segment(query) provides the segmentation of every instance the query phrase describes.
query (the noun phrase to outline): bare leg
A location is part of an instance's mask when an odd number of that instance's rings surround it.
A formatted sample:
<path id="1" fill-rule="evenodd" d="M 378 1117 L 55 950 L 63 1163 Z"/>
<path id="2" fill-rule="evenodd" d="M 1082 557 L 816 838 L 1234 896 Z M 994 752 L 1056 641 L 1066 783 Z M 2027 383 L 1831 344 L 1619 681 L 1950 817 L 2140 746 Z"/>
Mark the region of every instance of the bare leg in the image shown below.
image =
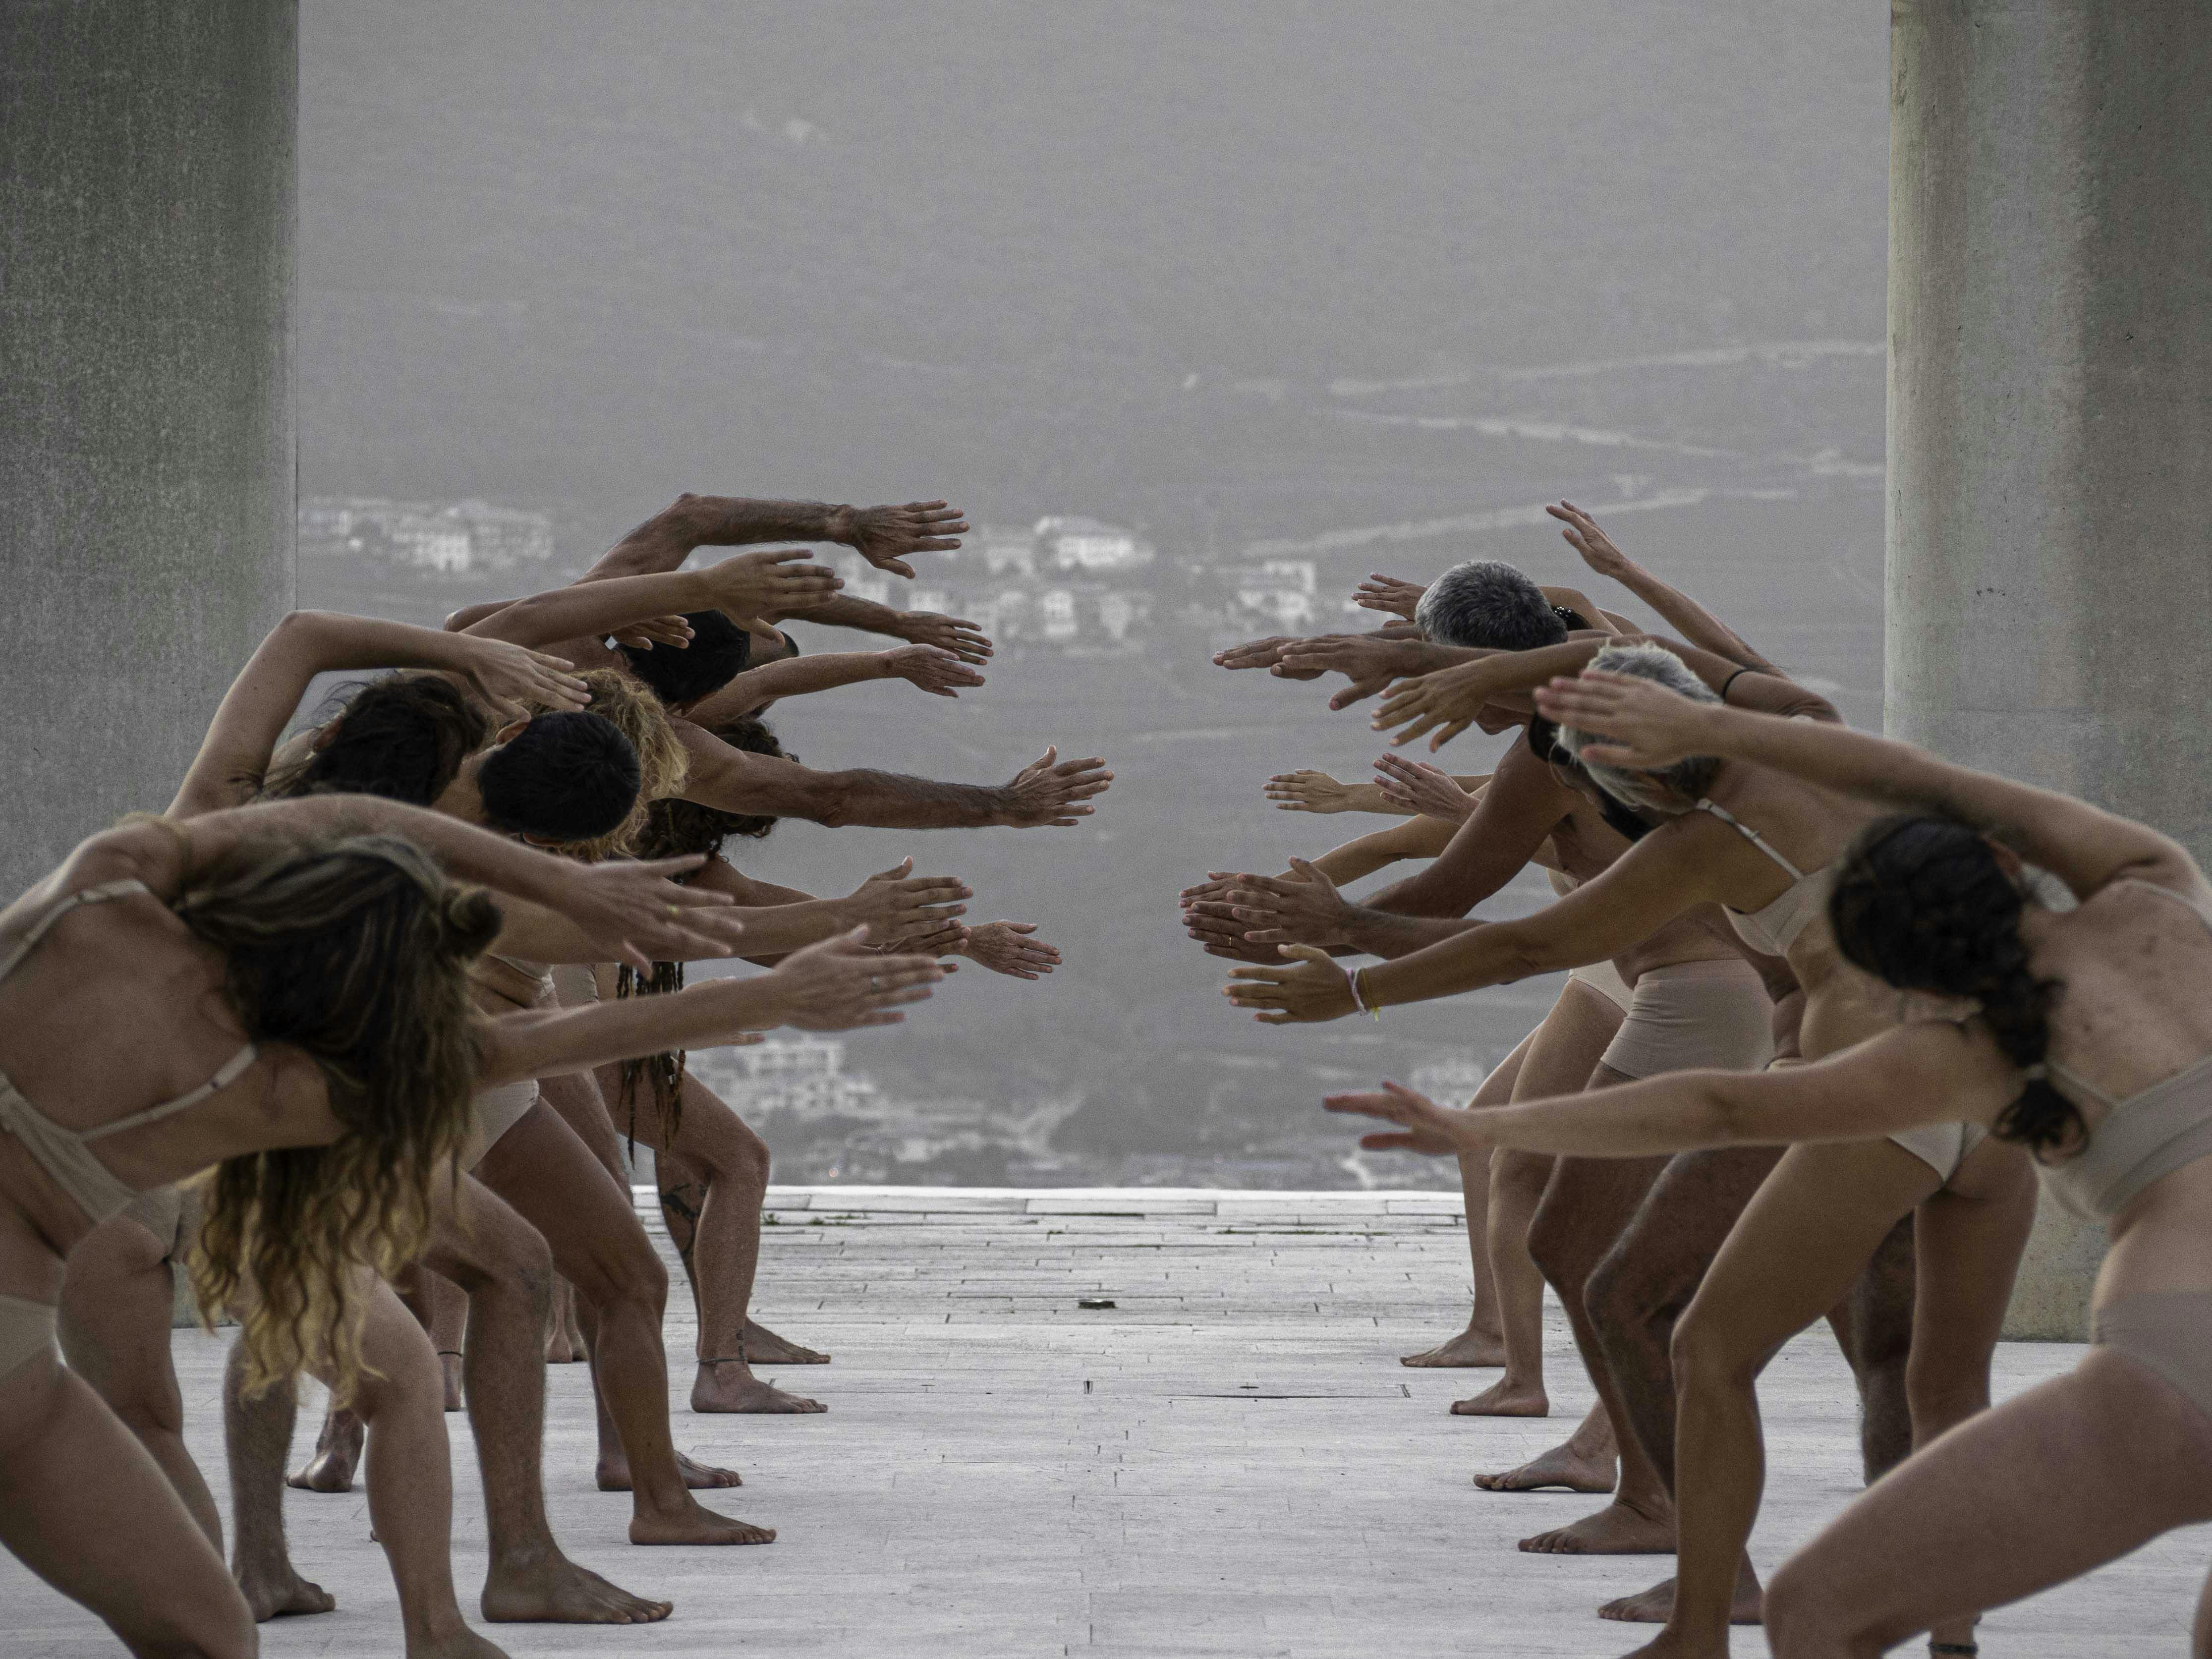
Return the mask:
<path id="1" fill-rule="evenodd" d="M 1900 1218 L 1937 1189 L 1937 1175 L 1926 1164 L 1887 1140 L 1793 1146 L 1751 1200 L 1671 1335 L 1678 1399 L 1679 1569 L 1663 1631 L 1642 1653 L 1652 1659 L 1726 1659 L 1729 1622 L 1756 1622 L 1759 1595 L 1744 1553 L 1764 1488 L 1764 1457 L 1754 1381 L 1781 1346 L 1843 1298 Z M 1615 1603 L 1608 1616 L 1638 1617 Z"/>
<path id="2" fill-rule="evenodd" d="M 444 1408 L 449 1413 L 463 1409 L 463 1341 L 468 1315 L 467 1295 L 443 1275 L 417 1262 L 393 1282 L 403 1301 L 428 1334 L 441 1365 L 445 1378 Z"/>
<path id="3" fill-rule="evenodd" d="M 1586 1292 L 1589 1279 L 1666 1165 L 1663 1158 L 1611 1159 L 1558 1158 L 1529 1235 L 1529 1249 L 1562 1303 L 1599 1400 L 1597 1409 L 1612 1426 L 1622 1474 L 1612 1504 L 1595 1516 L 1522 1540 L 1521 1548 L 1539 1553 L 1666 1553 L 1673 1551 L 1673 1510 L 1663 1484 L 1632 1437 L 1617 1433 L 1624 1409 L 1589 1310 Z M 1483 1483 L 1492 1490 L 1524 1490 L 1537 1470 L 1528 1467 Z M 1593 1089 L 1626 1080 L 1601 1066 L 1590 1080 Z M 1538 1464 L 1575 1460 L 1576 1443 L 1537 1460 Z M 1575 1437 L 1588 1445 L 1597 1426 L 1587 1420 Z"/>
<path id="4" fill-rule="evenodd" d="M 1960 1621 L 2079 1576 L 2177 1527 L 2212 1519 L 2212 1419 L 2160 1378 L 2113 1351 L 2094 1347 L 2074 1370 L 1966 1422 L 1881 1479 L 1778 1570 L 1766 1595 L 1767 1638 L 1777 1659 L 1868 1659 L 1948 1621 Z"/>
<path id="5" fill-rule="evenodd" d="M 617 1185 L 562 1118 L 541 1106 L 532 1109 L 493 1147 L 478 1168 L 478 1175 L 545 1235 L 556 1268 L 572 1280 L 587 1311 L 594 1376 L 617 1428 L 635 1497 L 629 1537 L 636 1543 L 758 1543 L 772 1540 L 775 1533 L 707 1511 L 691 1498 L 672 1444 L 667 1403 L 667 1372 L 659 1327 L 666 1294 L 666 1276 L 623 1188 Z"/>
<path id="6" fill-rule="evenodd" d="M 233 1575 L 257 1623 L 276 1617 L 325 1613 L 337 1606 L 334 1598 L 298 1574 L 289 1558 L 282 1516 L 285 1462 L 295 1426 L 297 1401 L 289 1380 L 251 1396 L 244 1394 L 245 1358 L 242 1342 L 234 1341 L 228 1361 L 223 1389 L 224 1426 L 233 1511 Z"/>
<path id="7" fill-rule="evenodd" d="M 495 1622 L 643 1623 L 667 1617 L 671 1604 L 632 1595 L 565 1558 L 550 1533 L 542 1486 L 544 1392 L 543 1330 L 553 1271 L 549 1247 L 536 1230 L 476 1178 L 462 1182 L 456 1209 L 449 1208 L 442 1185 L 434 1191 L 434 1233 L 425 1261 L 465 1291 L 469 1323 L 465 1344 L 466 1399 L 485 1498 L 489 1563 L 480 1606 L 485 1618 Z"/>
<path id="8" fill-rule="evenodd" d="M 672 1152 L 672 1174 L 685 1169 L 704 1170 L 707 1182 L 686 1256 L 699 1309 L 698 1369 L 690 1395 L 693 1411 L 703 1413 L 806 1413 L 826 1409 L 819 1402 L 780 1390 L 754 1376 L 749 1364 L 750 1300 L 757 1271 L 762 1212 L 770 1162 L 765 1143 L 710 1091 L 688 1073 L 684 1079 L 681 1112 L 672 1134 L 660 1114 L 647 1106 L 637 1114 L 637 1139 L 654 1147 L 657 1159 Z"/>
<path id="9" fill-rule="evenodd" d="M 158 1464 L 219 1557 L 223 1542 L 218 1508 L 182 1437 L 182 1401 L 172 1358 L 173 1267 L 163 1244 L 131 1217 L 118 1214 L 95 1228 L 70 1252 L 58 1310 L 60 1344 L 71 1368 L 86 1380 Z"/>
<path id="10" fill-rule="evenodd" d="M 1458 1159 L 1473 1271 L 1471 1313 L 1466 1328 L 1431 1349 L 1401 1357 L 1402 1365 L 1418 1368 L 1478 1368 L 1500 1364 L 1505 1354 L 1499 1328 L 1497 1293 L 1486 1242 L 1489 1230 L 1492 1153 L 1462 1153 Z M 1514 1082 L 1540 1030 L 1541 1025 L 1524 1036 L 1507 1057 L 1489 1073 L 1470 1103 L 1471 1109 L 1502 1105 L 1510 1101 Z"/>
<path id="11" fill-rule="evenodd" d="M 546 1328 L 544 1358 L 547 1364 L 565 1364 L 586 1361 L 587 1349 L 577 1321 L 574 1288 L 565 1278 L 555 1274 Z"/>
<path id="12" fill-rule="evenodd" d="M 33 1358 L 0 1382 L 0 1541 L 38 1576 L 104 1620 L 133 1655 L 194 1656 L 198 1659 L 252 1659 L 258 1646 L 252 1613 L 214 1548 L 161 1468 L 83 1380 L 58 1364 L 50 1352 Z"/>
<path id="13" fill-rule="evenodd" d="M 1505 1374 L 1489 1391 L 1453 1405 L 1455 1414 L 1547 1416 L 1549 1401 L 1543 1383 L 1542 1326 L 1543 1277 L 1529 1252 L 1528 1236 L 1550 1175 L 1552 1160 L 1547 1156 L 1502 1152 L 1491 1159 L 1494 1209 L 1485 1251 L 1492 1266 L 1504 1338 Z M 1574 1093 L 1590 1079 L 1624 1017 L 1615 1004 L 1587 986 L 1571 981 L 1542 1025 L 1511 1091 L 1513 1099 L 1522 1100 Z"/>

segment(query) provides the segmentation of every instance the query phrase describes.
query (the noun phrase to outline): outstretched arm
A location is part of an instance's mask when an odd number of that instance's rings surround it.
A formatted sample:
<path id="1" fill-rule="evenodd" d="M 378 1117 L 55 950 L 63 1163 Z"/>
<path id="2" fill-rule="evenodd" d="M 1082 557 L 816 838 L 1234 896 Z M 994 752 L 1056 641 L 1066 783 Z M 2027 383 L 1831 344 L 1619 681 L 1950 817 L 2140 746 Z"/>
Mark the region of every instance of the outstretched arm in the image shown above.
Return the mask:
<path id="1" fill-rule="evenodd" d="M 1330 1096 L 1328 1110 L 1382 1119 L 1397 1128 L 1365 1135 L 1363 1147 L 1441 1154 L 1503 1149 L 1579 1157 L 1643 1157 L 1724 1146 L 1863 1139 L 1943 1121 L 1992 1122 L 2020 1091 L 2020 1076 L 1987 1037 L 1940 1021 L 1895 1028 L 1816 1063 L 1768 1072 L 1683 1071 L 1577 1096 L 1532 1101 L 1479 1111 L 1449 1110 L 1392 1083 L 1380 1092 Z"/>
<path id="2" fill-rule="evenodd" d="M 639 622 L 688 612 L 720 610 L 735 618 L 757 621 L 768 614 L 787 615 L 815 610 L 833 598 L 841 583 L 832 570 L 805 562 L 805 552 L 792 548 L 738 556 L 702 569 L 585 580 L 516 601 L 484 616 L 470 610 L 448 617 L 448 624 L 469 634 L 536 645 L 605 636 Z"/>
<path id="3" fill-rule="evenodd" d="M 502 641 L 472 639 L 400 623 L 319 611 L 294 611 L 280 620 L 232 684 L 168 811 L 171 818 L 183 818 L 241 804 L 258 787 L 279 739 L 317 674 L 379 668 L 431 668 L 465 677 L 483 700 L 502 717 L 520 714 L 527 702 L 580 708 L 589 699 L 586 688 L 567 661 Z"/>
<path id="4" fill-rule="evenodd" d="M 968 527 L 959 513 L 941 501 L 864 508 L 811 501 L 776 501 L 687 494 L 629 532 L 594 565 L 583 580 L 675 571 L 697 546 L 753 544 L 780 540 L 837 544 L 852 547 L 876 568 L 911 577 L 915 572 L 903 561 L 915 553 L 954 550 Z"/>
<path id="5" fill-rule="evenodd" d="M 839 936 L 793 954 L 767 975 L 743 980 L 712 979 L 671 994 L 599 1002 L 580 1008 L 524 1010 L 479 1022 L 480 1086 L 589 1069 L 595 1066 L 649 1054 L 715 1046 L 736 1041 L 744 1033 L 788 1024 L 802 1030 L 826 1030 L 899 1023 L 900 1006 L 926 999 L 944 971 L 927 957 L 886 957 L 865 950 L 856 934 Z"/>
<path id="6" fill-rule="evenodd" d="M 784 697 L 805 695 L 871 680 L 901 678 L 928 694 L 957 698 L 958 690 L 983 684 L 985 679 L 951 653 L 931 647 L 909 646 L 884 652 L 838 653 L 783 659 L 739 672 L 721 688 L 688 708 L 688 719 L 709 730 Z"/>
<path id="7" fill-rule="evenodd" d="M 1690 597 L 1657 578 L 1623 554 L 1587 512 L 1564 500 L 1545 510 L 1566 526 L 1562 536 L 1593 570 L 1625 586 L 1692 643 L 1741 665 L 1780 677 L 1784 672 Z"/>
<path id="8" fill-rule="evenodd" d="M 814 623 L 836 626 L 902 640 L 912 644 L 933 646 L 953 653 L 966 663 L 982 663 L 994 653 L 994 647 L 978 625 L 968 620 L 924 611 L 898 611 L 878 603 L 840 593 L 825 604 L 805 610 L 805 619 Z M 769 621 L 782 621 L 786 612 L 770 612 Z"/>
<path id="9" fill-rule="evenodd" d="M 684 797 L 733 813 L 803 818 L 833 827 L 860 825 L 915 829 L 964 827 L 1068 825 L 1095 811 L 1088 801 L 1108 787 L 1113 778 L 1097 757 L 1058 763 L 1054 750 L 1000 787 L 953 784 L 866 769 L 820 773 L 786 759 L 738 751 L 689 721 L 678 720 L 674 727 L 692 758 Z"/>
<path id="10" fill-rule="evenodd" d="M 2212 891 L 2185 848 L 2148 827 L 2066 795 L 1948 763 L 1923 750 L 1834 725 L 1789 721 L 1735 708 L 1693 703 L 1649 682 L 1616 675 L 1592 673 L 1544 689 L 1538 698 L 1547 713 L 1614 739 L 1589 752 L 1600 761 L 1643 769 L 1690 754 L 1724 755 L 1769 767 L 1838 791 L 1905 808 L 1944 812 L 2008 841 L 2022 856 L 2055 872 L 2081 899 L 2124 875 L 2194 893 Z"/>

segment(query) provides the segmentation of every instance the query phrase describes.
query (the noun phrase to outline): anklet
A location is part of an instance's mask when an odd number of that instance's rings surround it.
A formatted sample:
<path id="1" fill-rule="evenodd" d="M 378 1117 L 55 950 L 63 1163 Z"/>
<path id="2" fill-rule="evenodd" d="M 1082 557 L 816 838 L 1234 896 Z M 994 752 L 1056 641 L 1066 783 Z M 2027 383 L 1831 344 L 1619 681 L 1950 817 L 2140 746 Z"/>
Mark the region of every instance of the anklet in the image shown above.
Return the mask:
<path id="1" fill-rule="evenodd" d="M 447 1356 L 454 1357 L 465 1357 L 461 1351 L 439 1350 L 435 1352 L 441 1357 Z"/>

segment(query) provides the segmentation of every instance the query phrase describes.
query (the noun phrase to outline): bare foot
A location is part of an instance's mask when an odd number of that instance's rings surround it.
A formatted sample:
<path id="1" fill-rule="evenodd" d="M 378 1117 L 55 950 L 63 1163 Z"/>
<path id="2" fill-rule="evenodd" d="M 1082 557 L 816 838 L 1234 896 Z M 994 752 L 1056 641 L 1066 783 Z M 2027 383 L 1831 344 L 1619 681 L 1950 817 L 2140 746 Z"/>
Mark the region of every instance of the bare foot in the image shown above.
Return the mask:
<path id="1" fill-rule="evenodd" d="M 1548 1415 L 1548 1397 L 1540 1385 L 1526 1386 L 1504 1379 L 1474 1397 L 1454 1401 L 1449 1410 L 1453 1415 L 1542 1418 Z"/>
<path id="2" fill-rule="evenodd" d="M 460 1353 L 441 1351 L 439 1357 L 443 1372 L 444 1395 L 443 1410 L 448 1413 L 461 1411 L 464 1406 L 463 1384 L 463 1361 Z"/>
<path id="3" fill-rule="evenodd" d="M 1676 1580 L 1671 1577 L 1644 1591 L 1608 1602 L 1600 1607 L 1599 1617 L 1614 1621 L 1666 1624 L 1673 1615 Z M 1757 1625 L 1762 1622 L 1762 1592 L 1756 1577 L 1747 1559 L 1740 1568 L 1730 1611 L 1729 1623 L 1738 1625 Z M 1686 1648 L 1659 1648 L 1655 1643 L 1653 1651 L 1670 1653 L 1692 1651 Z"/>
<path id="4" fill-rule="evenodd" d="M 735 1470 L 700 1463 L 678 1450 L 675 1453 L 679 1472 L 688 1490 L 696 1490 L 734 1487 L 743 1485 L 741 1475 Z M 601 1457 L 595 1474 L 599 1491 L 632 1491 L 633 1482 L 626 1459 L 617 1455 Z"/>
<path id="5" fill-rule="evenodd" d="M 318 1614 L 335 1610 L 336 1599 L 318 1585 L 300 1577 L 287 1560 L 272 1565 L 248 1565 L 234 1561 L 233 1574 L 257 1624 L 281 1617 Z"/>
<path id="6" fill-rule="evenodd" d="M 1474 1475 L 1474 1484 L 1486 1491 L 1527 1492 L 1558 1486 L 1581 1492 L 1610 1492 L 1615 1485 L 1614 1462 L 1609 1457 L 1601 1462 L 1590 1461 L 1574 1450 L 1569 1443 L 1551 1449 L 1520 1467 L 1497 1474 Z"/>
<path id="7" fill-rule="evenodd" d="M 1676 1552 L 1675 1533 L 1672 1520 L 1656 1520 L 1617 1501 L 1604 1509 L 1568 1526 L 1543 1532 L 1521 1540 L 1518 1547 L 1524 1553 L 1571 1554 L 1671 1554 Z"/>
<path id="8" fill-rule="evenodd" d="M 755 1376 L 743 1360 L 726 1360 L 712 1364 L 702 1363 L 690 1395 L 691 1408 L 696 1413 L 729 1413 L 773 1414 L 805 1414 L 826 1412 L 826 1405 L 783 1391 Z"/>
<path id="9" fill-rule="evenodd" d="M 1416 1368 L 1483 1368 L 1501 1366 L 1506 1362 L 1502 1337 L 1497 1333 L 1471 1327 L 1431 1350 L 1401 1358 L 1401 1365 Z"/>
<path id="10" fill-rule="evenodd" d="M 774 1529 L 753 1526 L 706 1510 L 687 1497 L 684 1509 L 671 1513 L 635 1515 L 629 1525 L 629 1540 L 637 1545 L 749 1545 L 770 1543 L 777 1536 Z"/>
<path id="11" fill-rule="evenodd" d="M 289 1487 L 326 1493 L 350 1492 L 355 1471 L 362 1451 L 364 1431 L 361 1419 L 348 1409 L 328 1413 L 318 1437 L 316 1454 L 307 1465 L 287 1479 Z"/>
<path id="12" fill-rule="evenodd" d="M 824 1364 L 831 1363 L 831 1356 L 804 1347 L 777 1335 L 757 1323 L 749 1320 L 741 1334 L 740 1345 L 744 1358 L 754 1364 Z"/>
<path id="13" fill-rule="evenodd" d="M 437 1636 L 408 1634 L 404 1649 L 405 1659 L 509 1659 L 506 1651 L 469 1629 L 465 1624 L 457 1624 L 453 1629 Z"/>
<path id="14" fill-rule="evenodd" d="M 525 1566 L 493 1565 L 480 1602 L 483 1617 L 490 1622 L 553 1622 L 606 1624 L 638 1624 L 657 1622 L 669 1617 L 673 1604 L 634 1596 L 557 1554 Z"/>

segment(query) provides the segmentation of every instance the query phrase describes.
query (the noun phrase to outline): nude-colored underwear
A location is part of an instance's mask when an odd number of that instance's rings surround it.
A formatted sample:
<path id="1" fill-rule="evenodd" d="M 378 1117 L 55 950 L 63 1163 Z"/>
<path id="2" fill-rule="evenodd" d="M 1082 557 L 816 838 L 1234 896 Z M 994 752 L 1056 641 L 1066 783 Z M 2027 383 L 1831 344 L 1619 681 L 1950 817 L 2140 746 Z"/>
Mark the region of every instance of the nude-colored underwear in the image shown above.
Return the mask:
<path id="1" fill-rule="evenodd" d="M 473 1170 L 500 1139 L 526 1115 L 538 1100 L 539 1091 L 536 1079 L 523 1079 L 478 1091 L 471 1102 L 476 1127 L 465 1157 L 466 1168 Z"/>
<path id="2" fill-rule="evenodd" d="M 1626 1015 L 1632 1006 L 1632 992 L 1611 961 L 1607 960 L 1573 969 L 1568 975 L 1570 981 L 1582 984 L 1604 996 Z"/>
<path id="3" fill-rule="evenodd" d="M 42 1352 L 58 1349 L 56 1342 L 57 1311 L 54 1305 L 0 1293 L 0 1382 L 3 1382 Z"/>
<path id="4" fill-rule="evenodd" d="M 1603 1065 L 1629 1078 L 1641 1078 L 1688 1069 L 1756 1071 L 1765 1066 L 1772 1056 L 1771 1006 L 1759 973 L 1739 957 L 1673 964 L 1645 970 L 1637 980 L 1628 1015 L 1601 1058 Z"/>
<path id="5" fill-rule="evenodd" d="M 1951 1180 L 1964 1160 L 1987 1138 L 1988 1131 L 1983 1125 L 1970 1123 L 1950 1123 L 1922 1126 L 1888 1135 L 1887 1139 L 1929 1164 L 1946 1184 Z"/>
<path id="6" fill-rule="evenodd" d="M 2212 1419 L 2212 1291 L 2171 1291 L 2139 1293 L 2118 1298 L 2094 1315 L 2092 1344 L 2110 1348 L 2154 1373 L 2191 1401 L 2209 1419 Z"/>
<path id="7" fill-rule="evenodd" d="M 165 1260 L 175 1256 L 182 1239 L 185 1199 L 182 1191 L 174 1185 L 143 1191 L 122 1212 L 144 1228 L 161 1245 Z"/>

